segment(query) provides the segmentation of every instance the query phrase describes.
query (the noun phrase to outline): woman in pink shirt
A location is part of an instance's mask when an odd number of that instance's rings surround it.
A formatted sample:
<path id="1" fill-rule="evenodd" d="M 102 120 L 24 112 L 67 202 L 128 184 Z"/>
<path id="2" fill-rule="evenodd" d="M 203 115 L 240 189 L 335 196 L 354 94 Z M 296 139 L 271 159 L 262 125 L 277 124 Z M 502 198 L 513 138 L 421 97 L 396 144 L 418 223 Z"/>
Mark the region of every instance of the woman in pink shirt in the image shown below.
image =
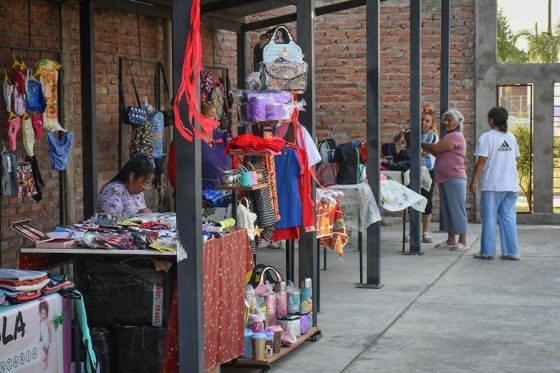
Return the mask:
<path id="1" fill-rule="evenodd" d="M 438 143 L 432 144 L 422 143 L 421 145 L 424 150 L 436 156 L 435 171 L 435 182 L 439 184 L 441 212 L 441 217 L 444 231 L 448 233 L 448 239 L 434 247 L 438 248 L 447 248 L 452 251 L 468 249 L 466 239 L 467 227 L 466 200 L 466 188 L 467 178 L 464 163 L 466 155 L 466 142 L 462 133 L 464 118 L 458 110 L 449 110 L 442 116 L 446 134 Z M 459 235 L 459 242 L 456 241 L 455 235 Z"/>

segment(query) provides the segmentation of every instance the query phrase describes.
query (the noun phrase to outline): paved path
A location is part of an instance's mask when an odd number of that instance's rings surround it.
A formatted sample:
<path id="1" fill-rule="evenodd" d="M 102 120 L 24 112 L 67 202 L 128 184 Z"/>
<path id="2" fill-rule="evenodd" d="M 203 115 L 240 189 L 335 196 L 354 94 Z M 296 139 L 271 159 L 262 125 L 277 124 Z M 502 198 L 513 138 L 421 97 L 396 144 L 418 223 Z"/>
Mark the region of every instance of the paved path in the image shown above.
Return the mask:
<path id="1" fill-rule="evenodd" d="M 480 226 L 471 225 L 469 237 L 472 249 L 464 254 L 425 247 L 425 256 L 404 256 L 399 254 L 399 226 L 384 227 L 382 235 L 382 281 L 385 286 L 380 290 L 355 289 L 352 283 L 358 280 L 357 253 L 350 248 L 342 262 L 330 255 L 328 271 L 322 273 L 322 295 L 319 322 L 324 335 L 318 343 L 309 343 L 274 366 L 273 371 L 284 372 L 392 372 L 560 372 L 560 250 L 560 226 L 519 226 L 519 233 L 522 250 L 522 260 L 518 262 L 497 260 L 485 261 L 472 259 L 472 252 L 479 249 L 478 238 Z M 267 250 L 261 257 L 269 263 L 282 267 L 283 251 Z M 446 236 L 439 234 L 435 238 L 441 240 Z"/>

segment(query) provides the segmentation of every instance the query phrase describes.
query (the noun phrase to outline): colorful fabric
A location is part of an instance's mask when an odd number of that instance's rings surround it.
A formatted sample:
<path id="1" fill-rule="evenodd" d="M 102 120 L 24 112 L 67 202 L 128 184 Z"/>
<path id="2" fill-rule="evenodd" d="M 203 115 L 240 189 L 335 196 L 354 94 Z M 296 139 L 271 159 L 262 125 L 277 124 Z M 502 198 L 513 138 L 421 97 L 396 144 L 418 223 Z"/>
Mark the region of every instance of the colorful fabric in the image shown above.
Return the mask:
<path id="1" fill-rule="evenodd" d="M 44 128 L 50 131 L 65 131 L 61 126 L 58 120 L 58 72 L 62 66 L 60 63 L 46 59 L 42 59 L 39 63 L 40 82 L 42 86 L 44 95 L 46 102 L 46 107 L 43 116 L 43 122 Z"/>
<path id="2" fill-rule="evenodd" d="M 236 150 L 248 152 L 267 152 L 273 155 L 280 153 L 282 149 L 286 146 L 286 141 L 280 138 L 266 139 L 250 134 L 243 134 L 231 140 L 226 148 L 226 154 L 228 154 L 232 151 L 236 151 Z"/>
<path id="3" fill-rule="evenodd" d="M 130 148 L 129 152 L 129 156 L 132 158 L 142 155 L 145 155 L 152 159 L 154 155 L 153 140 L 153 125 L 151 121 L 147 121 L 145 125 L 140 127 L 133 127 L 132 132 L 132 136 Z"/>
<path id="4" fill-rule="evenodd" d="M 33 132 L 36 139 L 40 140 L 42 136 L 43 122 L 43 115 L 40 113 L 34 113 L 32 117 L 32 122 Z"/>
<path id="5" fill-rule="evenodd" d="M 253 259 L 245 230 L 239 230 L 233 233 L 227 234 L 218 239 L 213 239 L 204 243 L 203 257 L 204 295 L 205 368 L 209 369 L 232 360 L 243 354 L 244 302 L 245 277 L 254 267 Z M 178 320 L 177 293 L 175 288 L 172 301 L 166 341 L 164 349 L 165 353 L 161 373 L 178 373 Z"/>
<path id="6" fill-rule="evenodd" d="M 276 177 L 279 206 L 281 219 L 276 225 L 277 229 L 296 227 L 302 225 L 302 206 L 299 192 L 298 179 L 302 171 L 298 158 L 297 150 L 291 149 L 287 149 L 286 154 L 275 156 L 275 162 L 277 173 L 277 179 Z"/>
<path id="7" fill-rule="evenodd" d="M 262 158 L 267 172 L 267 181 L 269 185 L 271 199 L 273 207 L 274 212 L 276 216 L 276 220 L 279 220 L 280 218 L 278 199 L 277 191 L 276 174 L 276 169 L 274 159 L 272 156 L 266 156 Z"/>
<path id="8" fill-rule="evenodd" d="M 26 105 L 24 96 L 21 92 L 19 86 L 20 85 L 16 85 L 13 91 L 13 98 L 14 108 L 13 108 L 16 114 L 20 116 L 24 114 L 26 110 Z"/>
<path id="9" fill-rule="evenodd" d="M 97 197 L 97 211 L 100 213 L 116 216 L 129 216 L 136 215 L 141 210 L 146 208 L 144 197 L 144 193 L 140 193 L 136 195 L 131 195 L 125 185 L 117 181 L 112 181 L 103 187 Z"/>
<path id="10" fill-rule="evenodd" d="M 18 183 L 18 198 L 27 197 L 32 197 L 36 195 L 37 191 L 35 186 L 35 182 L 31 165 L 26 162 L 20 162 L 17 167 Z"/>
<path id="11" fill-rule="evenodd" d="M 6 78 L 4 79 L 3 86 L 3 91 L 4 99 L 6 104 L 6 108 L 8 113 L 12 111 L 12 97 L 14 89 L 14 85 Z"/>
<path id="12" fill-rule="evenodd" d="M 21 118 L 20 118 L 16 116 L 8 120 L 8 137 L 9 135 L 10 145 L 11 151 L 16 151 L 17 149 L 17 136 L 21 128 L 22 124 Z"/>

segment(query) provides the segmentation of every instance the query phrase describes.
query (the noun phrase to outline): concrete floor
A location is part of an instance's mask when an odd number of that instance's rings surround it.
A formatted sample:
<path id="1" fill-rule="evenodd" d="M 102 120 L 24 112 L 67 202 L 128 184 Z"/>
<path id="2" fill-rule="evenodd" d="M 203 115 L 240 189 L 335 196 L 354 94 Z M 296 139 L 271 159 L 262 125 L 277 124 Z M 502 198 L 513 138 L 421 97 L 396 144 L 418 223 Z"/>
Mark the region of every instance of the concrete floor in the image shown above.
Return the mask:
<path id="1" fill-rule="evenodd" d="M 379 290 L 357 289 L 352 284 L 358 281 L 358 256 L 353 247 L 347 248 L 344 261 L 337 260 L 330 252 L 327 272 L 321 272 L 321 311 L 318 324 L 324 336 L 316 343 L 310 342 L 275 364 L 272 371 L 285 372 L 365 372 L 560 372 L 560 298 L 558 289 L 560 284 L 560 226 L 519 226 L 519 232 L 522 260 L 518 262 L 497 260 L 485 261 L 472 259 L 472 253 L 479 250 L 480 225 L 471 225 L 468 240 L 473 248 L 463 253 L 434 249 L 432 245 L 424 245 L 425 256 L 404 256 L 400 254 L 400 226 L 396 225 L 382 228 L 382 258 L 381 267 L 383 288 Z M 284 270 L 284 250 L 260 250 L 259 262 L 270 263 Z M 445 234 L 434 234 L 435 243 L 445 239 Z M 222 369 L 222 372 L 241 371 Z"/>

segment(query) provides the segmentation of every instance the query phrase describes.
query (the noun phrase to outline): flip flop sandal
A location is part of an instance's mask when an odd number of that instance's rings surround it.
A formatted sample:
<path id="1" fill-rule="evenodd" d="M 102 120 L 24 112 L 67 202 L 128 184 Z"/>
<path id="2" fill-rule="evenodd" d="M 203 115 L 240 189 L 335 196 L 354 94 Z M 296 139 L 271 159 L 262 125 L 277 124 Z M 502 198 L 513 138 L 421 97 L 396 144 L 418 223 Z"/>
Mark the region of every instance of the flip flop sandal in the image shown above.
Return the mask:
<path id="1" fill-rule="evenodd" d="M 60 291 L 68 291 L 74 289 L 75 287 L 74 283 L 70 281 L 66 281 L 56 284 L 49 284 L 42 289 L 42 293 L 45 295 L 49 295 Z"/>
<path id="2" fill-rule="evenodd" d="M 452 245 L 449 246 L 449 250 L 452 251 L 465 251 L 469 250 L 469 247 L 463 245 L 459 243 L 458 244 Z"/>

